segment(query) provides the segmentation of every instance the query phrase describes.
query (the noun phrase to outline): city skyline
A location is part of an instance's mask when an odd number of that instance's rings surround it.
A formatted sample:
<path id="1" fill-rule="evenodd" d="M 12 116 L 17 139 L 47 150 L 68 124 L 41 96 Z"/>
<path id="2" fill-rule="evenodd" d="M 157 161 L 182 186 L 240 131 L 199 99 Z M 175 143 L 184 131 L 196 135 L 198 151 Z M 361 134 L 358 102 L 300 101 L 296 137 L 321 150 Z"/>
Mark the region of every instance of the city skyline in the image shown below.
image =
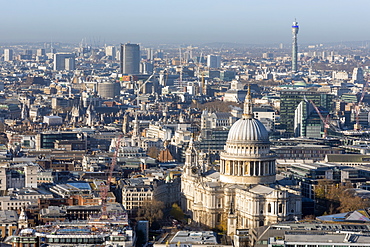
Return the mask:
<path id="1" fill-rule="evenodd" d="M 169 1 L 162 0 L 154 1 L 126 2 L 114 0 L 109 2 L 97 1 L 73 1 L 53 2 L 42 0 L 30 1 L 21 0 L 12 2 L 2 2 L 5 7 L 0 10 L 1 21 L 6 24 L 0 28 L 2 35 L 0 42 L 44 42 L 48 41 L 69 42 L 79 42 L 84 38 L 93 39 L 101 43 L 123 43 L 129 41 L 135 43 L 193 43 L 226 42 L 252 44 L 291 43 L 291 23 L 296 19 L 300 24 L 300 43 L 315 43 L 355 41 L 363 41 L 370 40 L 370 35 L 362 31 L 367 29 L 362 25 L 366 22 L 366 6 L 370 6 L 370 2 L 363 0 L 355 0 L 349 4 L 331 1 L 320 2 L 316 0 L 302 3 L 288 0 L 267 3 L 261 2 L 234 0 L 226 2 L 218 0 L 214 1 Z"/>

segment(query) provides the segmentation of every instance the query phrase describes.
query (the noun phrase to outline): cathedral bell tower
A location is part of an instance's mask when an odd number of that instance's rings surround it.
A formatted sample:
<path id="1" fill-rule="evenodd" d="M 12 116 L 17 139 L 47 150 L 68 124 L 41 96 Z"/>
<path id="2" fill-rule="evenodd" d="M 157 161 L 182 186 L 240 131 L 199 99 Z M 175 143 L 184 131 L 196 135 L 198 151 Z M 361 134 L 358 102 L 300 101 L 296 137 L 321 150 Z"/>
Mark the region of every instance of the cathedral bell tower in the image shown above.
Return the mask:
<path id="1" fill-rule="evenodd" d="M 198 163 L 198 158 L 197 151 L 194 145 L 194 142 L 193 137 L 191 137 L 188 148 L 187 149 L 185 153 L 185 167 L 184 165 L 185 174 L 188 176 L 193 176 L 199 174 L 200 174 L 200 167 Z"/>
<path id="2" fill-rule="evenodd" d="M 28 223 L 28 218 L 26 212 L 25 213 L 24 208 L 22 208 L 21 212 L 18 219 L 18 229 L 21 229 L 28 228 L 29 224 Z"/>

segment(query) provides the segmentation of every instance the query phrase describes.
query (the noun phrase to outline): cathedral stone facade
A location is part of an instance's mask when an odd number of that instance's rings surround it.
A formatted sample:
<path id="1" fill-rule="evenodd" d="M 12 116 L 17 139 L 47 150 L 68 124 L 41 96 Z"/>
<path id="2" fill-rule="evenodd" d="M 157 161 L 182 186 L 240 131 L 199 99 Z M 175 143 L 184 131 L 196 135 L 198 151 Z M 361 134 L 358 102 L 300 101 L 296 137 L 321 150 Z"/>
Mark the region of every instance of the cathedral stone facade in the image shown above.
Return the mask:
<path id="1" fill-rule="evenodd" d="M 237 229 L 253 228 L 282 221 L 301 219 L 301 197 L 299 191 L 281 185 L 276 179 L 275 155 L 270 150 L 270 144 L 267 130 L 259 120 L 253 118 L 251 94 L 249 92 L 245 101 L 243 118 L 234 123 L 230 129 L 224 151 L 220 156 L 220 168 L 217 172 L 207 160 L 207 154 L 198 151 L 192 139 L 186 152 L 186 157 L 181 184 L 181 204 L 184 211 L 191 216 L 192 221 L 213 228 L 220 227 L 227 228 L 228 235 L 234 235 Z"/>

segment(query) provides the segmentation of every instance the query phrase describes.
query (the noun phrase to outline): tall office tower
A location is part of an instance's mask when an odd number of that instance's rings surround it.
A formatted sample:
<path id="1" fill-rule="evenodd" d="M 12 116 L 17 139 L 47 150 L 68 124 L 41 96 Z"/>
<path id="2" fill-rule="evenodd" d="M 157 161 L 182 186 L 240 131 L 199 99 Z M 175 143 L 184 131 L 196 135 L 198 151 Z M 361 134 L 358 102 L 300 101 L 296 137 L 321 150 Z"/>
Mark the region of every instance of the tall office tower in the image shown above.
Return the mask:
<path id="1" fill-rule="evenodd" d="M 153 60 L 154 56 L 154 50 L 152 48 L 148 48 L 146 49 L 147 53 L 147 59 L 149 60 Z"/>
<path id="2" fill-rule="evenodd" d="M 55 54 L 54 55 L 54 70 L 74 70 L 75 68 L 75 55 L 72 53 L 57 53 Z"/>
<path id="3" fill-rule="evenodd" d="M 11 49 L 4 49 L 4 61 L 12 61 L 13 59 L 13 50 Z"/>
<path id="4" fill-rule="evenodd" d="M 208 55 L 207 58 L 207 67 L 212 68 L 220 68 L 221 66 L 221 56 L 212 55 Z"/>
<path id="5" fill-rule="evenodd" d="M 298 70 L 298 63 L 297 59 L 298 55 L 298 48 L 297 37 L 299 29 L 298 22 L 294 21 L 293 23 L 292 30 L 293 39 L 292 46 L 292 72 L 297 72 Z"/>
<path id="6" fill-rule="evenodd" d="M 36 54 L 38 56 L 45 56 L 46 54 L 46 53 L 45 49 L 37 49 Z"/>
<path id="7" fill-rule="evenodd" d="M 137 44 L 133 44 L 127 43 L 121 45 L 120 61 L 121 67 L 121 73 L 124 74 L 139 74 L 140 66 L 140 46 Z"/>
<path id="8" fill-rule="evenodd" d="M 25 55 L 32 56 L 33 53 L 32 50 L 28 49 L 26 50 L 25 51 Z"/>
<path id="9" fill-rule="evenodd" d="M 113 46 L 107 46 L 105 49 L 106 56 L 112 57 L 110 58 L 113 60 L 114 60 L 116 56 L 116 48 Z"/>

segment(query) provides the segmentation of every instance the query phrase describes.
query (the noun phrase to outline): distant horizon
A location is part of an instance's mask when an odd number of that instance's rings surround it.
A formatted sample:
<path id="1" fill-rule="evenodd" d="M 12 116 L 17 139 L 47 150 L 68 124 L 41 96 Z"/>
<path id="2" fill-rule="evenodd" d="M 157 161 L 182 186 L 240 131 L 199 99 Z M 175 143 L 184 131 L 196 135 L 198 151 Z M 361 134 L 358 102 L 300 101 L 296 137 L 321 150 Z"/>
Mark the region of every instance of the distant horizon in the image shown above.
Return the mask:
<path id="1" fill-rule="evenodd" d="M 369 23 L 367 19 L 370 0 L 352 0 L 350 3 L 332 0 L 323 1 L 315 0 L 301 2 L 290 0 L 271 1 L 231 0 L 227 1 L 219 0 L 155 0 L 128 1 L 116 0 L 105 1 L 97 0 L 66 0 L 60 1 L 38 0 L 31 1 L 25 0 L 6 1 L 2 0 L 2 7 L 0 11 L 0 19 L 3 24 L 0 28 L 0 43 L 9 42 L 39 42 L 40 40 L 71 43 L 78 43 L 84 38 L 91 39 L 96 43 L 102 44 L 107 43 L 117 44 L 129 42 L 147 44 L 200 44 L 214 42 L 233 42 L 243 44 L 287 44 L 291 42 L 291 26 L 296 18 L 299 26 L 298 40 L 299 44 L 315 44 L 335 42 L 343 42 L 343 40 L 370 40 L 370 33 L 367 32 Z"/>
<path id="2" fill-rule="evenodd" d="M 291 46 L 292 43 L 269 43 L 264 44 L 258 43 L 250 43 L 228 42 L 215 41 L 211 42 L 196 43 L 182 42 L 155 43 L 145 42 L 129 42 L 132 43 L 139 44 L 145 47 L 166 45 L 175 46 L 198 46 L 217 45 L 215 44 L 224 45 L 250 46 L 256 46 L 267 47 L 271 48 L 275 46 L 279 46 L 281 44 L 285 46 Z M 24 45 L 36 45 L 49 44 L 74 45 L 77 47 L 81 42 L 64 42 L 56 40 L 52 42 L 44 41 L 18 41 L 0 42 L 0 49 L 8 48 L 5 46 Z M 303 43 L 298 42 L 301 47 L 312 45 L 350 45 L 350 44 L 359 46 L 366 45 L 370 47 L 370 40 L 355 40 L 349 41 L 339 41 L 316 43 Z M 97 46 L 88 42 L 85 45 L 93 47 L 98 47 L 100 48 L 105 46 L 105 45 L 109 46 L 113 45 L 114 46 L 119 46 L 120 44 L 129 43 L 127 42 L 121 42 L 117 43 L 107 42 L 104 44 L 100 44 Z M 367 44 L 360 44 L 365 43 Z"/>

